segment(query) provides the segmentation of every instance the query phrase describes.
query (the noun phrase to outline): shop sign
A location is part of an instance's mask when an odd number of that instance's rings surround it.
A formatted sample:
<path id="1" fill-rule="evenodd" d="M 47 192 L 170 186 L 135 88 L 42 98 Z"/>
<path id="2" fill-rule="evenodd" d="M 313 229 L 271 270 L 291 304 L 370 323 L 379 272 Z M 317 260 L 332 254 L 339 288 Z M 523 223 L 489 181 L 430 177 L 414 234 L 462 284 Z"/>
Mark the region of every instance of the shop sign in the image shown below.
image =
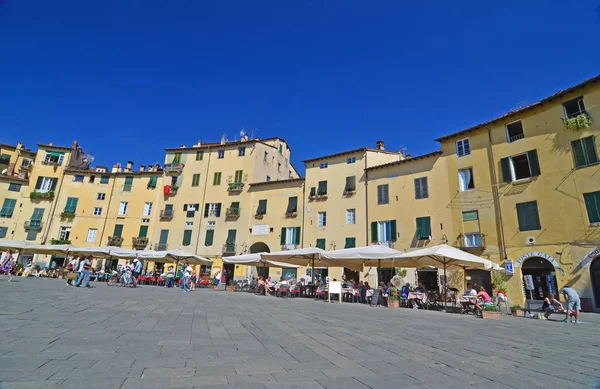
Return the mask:
<path id="1" fill-rule="evenodd" d="M 257 225 L 253 225 L 252 228 L 252 235 L 268 235 L 270 230 L 270 229 L 268 224 L 261 224 Z"/>
<path id="2" fill-rule="evenodd" d="M 560 269 L 560 264 L 551 256 L 545 253 L 541 252 L 531 252 L 524 254 L 517 259 L 514 265 L 515 269 L 520 267 L 522 262 L 527 259 L 533 257 L 538 257 L 543 258 L 547 260 L 553 265 L 555 269 Z"/>
<path id="3" fill-rule="evenodd" d="M 600 256 L 600 246 L 590 252 L 585 256 L 580 265 L 582 269 L 583 268 L 587 267 L 592 261 L 594 259 L 599 256 Z"/>
<path id="4" fill-rule="evenodd" d="M 514 271 L 513 262 L 511 259 L 505 259 L 505 266 L 506 274 L 509 275 L 514 275 Z"/>

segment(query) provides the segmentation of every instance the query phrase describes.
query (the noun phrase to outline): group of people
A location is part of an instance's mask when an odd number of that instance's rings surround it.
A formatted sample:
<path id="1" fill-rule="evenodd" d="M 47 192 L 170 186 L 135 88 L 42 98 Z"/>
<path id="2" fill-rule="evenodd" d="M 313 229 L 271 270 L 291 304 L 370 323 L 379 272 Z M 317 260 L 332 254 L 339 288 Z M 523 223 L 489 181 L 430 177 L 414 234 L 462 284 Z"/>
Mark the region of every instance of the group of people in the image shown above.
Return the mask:
<path id="1" fill-rule="evenodd" d="M 579 296 L 575 290 L 569 287 L 564 287 L 561 291 L 566 301 L 567 308 L 565 311 L 564 305 L 559 301 L 555 297 L 552 293 L 548 293 L 545 298 L 541 309 L 544 311 L 544 316 L 547 320 L 551 314 L 556 313 L 558 307 L 558 312 L 566 312 L 566 317 L 561 322 L 567 323 L 570 321 L 579 324 L 579 316 L 581 308 L 581 302 Z"/>

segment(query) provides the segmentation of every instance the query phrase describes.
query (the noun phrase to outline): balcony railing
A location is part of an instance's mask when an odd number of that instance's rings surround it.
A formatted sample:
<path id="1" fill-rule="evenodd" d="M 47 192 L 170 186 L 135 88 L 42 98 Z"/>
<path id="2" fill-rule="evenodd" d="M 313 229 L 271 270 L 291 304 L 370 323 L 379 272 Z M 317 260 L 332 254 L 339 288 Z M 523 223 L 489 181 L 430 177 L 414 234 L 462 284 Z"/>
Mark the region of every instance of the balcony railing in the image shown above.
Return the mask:
<path id="1" fill-rule="evenodd" d="M 168 243 L 156 243 L 154 247 L 155 251 L 163 251 L 167 250 L 168 245 L 166 244 Z"/>
<path id="2" fill-rule="evenodd" d="M 182 171 L 185 165 L 181 163 L 178 163 L 174 162 L 172 163 L 168 163 L 164 165 L 164 171 L 167 172 L 173 172 Z"/>
<path id="3" fill-rule="evenodd" d="M 243 190 L 244 184 L 245 183 L 239 182 L 233 182 L 235 183 L 230 183 L 228 189 L 229 192 L 240 192 Z"/>
<path id="4" fill-rule="evenodd" d="M 41 231 L 43 227 L 43 222 L 38 220 L 29 220 L 24 222 L 24 227 L 26 230 L 37 231 Z"/>
<path id="5" fill-rule="evenodd" d="M 75 217 L 75 211 L 68 210 L 64 210 L 60 215 L 60 219 L 63 221 L 72 221 Z"/>
<path id="6" fill-rule="evenodd" d="M 485 235 L 480 233 L 468 233 L 459 235 L 458 240 L 458 248 L 463 249 L 485 249 Z"/>
<path id="7" fill-rule="evenodd" d="M 234 243 L 225 243 L 223 246 L 223 254 L 235 254 L 236 250 L 236 244 Z"/>
<path id="8" fill-rule="evenodd" d="M 228 218 L 235 219 L 239 218 L 240 214 L 240 208 L 227 208 L 226 213 L 226 217 Z"/>
<path id="9" fill-rule="evenodd" d="M 381 241 L 377 242 L 377 245 L 381 245 L 386 247 L 393 248 L 394 244 L 394 241 Z"/>
<path id="10" fill-rule="evenodd" d="M 126 184 L 124 185 L 123 186 L 122 191 L 125 192 L 131 192 L 132 190 L 132 184 Z"/>
<path id="11" fill-rule="evenodd" d="M 51 245 L 58 245 L 71 244 L 71 241 L 68 239 L 51 239 L 50 242 Z"/>
<path id="12" fill-rule="evenodd" d="M 59 161 L 47 160 L 43 160 L 41 163 L 45 165 L 58 166 L 59 166 L 63 163 Z"/>
<path id="13" fill-rule="evenodd" d="M 509 142 L 513 142 L 522 139 L 524 139 L 524 134 L 522 133 L 518 134 L 516 134 L 509 137 Z"/>
<path id="14" fill-rule="evenodd" d="M 108 246 L 121 247 L 123 240 L 123 238 L 118 236 L 109 236 L 108 239 Z"/>
<path id="15" fill-rule="evenodd" d="M 282 250 L 286 251 L 287 250 L 293 250 L 297 248 L 296 244 L 285 244 L 281 246 Z"/>
<path id="16" fill-rule="evenodd" d="M 293 218 L 297 216 L 297 210 L 293 211 L 286 211 L 286 215 L 285 213 L 286 218 Z"/>
<path id="17" fill-rule="evenodd" d="M 161 210 L 160 214 L 160 218 L 163 219 L 172 219 L 173 217 L 173 210 Z"/>
<path id="18" fill-rule="evenodd" d="M 145 249 L 148 243 L 148 238 L 146 237 L 133 237 L 132 240 L 132 245 L 134 249 L 142 250 Z"/>
<path id="19" fill-rule="evenodd" d="M 25 160 L 27 161 L 23 161 L 20 167 L 22 169 L 28 170 L 32 168 L 33 166 L 33 161 L 29 160 Z"/>
<path id="20" fill-rule="evenodd" d="M 55 196 L 55 195 L 54 191 L 40 192 L 35 191 L 30 193 L 30 199 L 33 201 L 39 201 L 44 200 L 53 201 Z"/>

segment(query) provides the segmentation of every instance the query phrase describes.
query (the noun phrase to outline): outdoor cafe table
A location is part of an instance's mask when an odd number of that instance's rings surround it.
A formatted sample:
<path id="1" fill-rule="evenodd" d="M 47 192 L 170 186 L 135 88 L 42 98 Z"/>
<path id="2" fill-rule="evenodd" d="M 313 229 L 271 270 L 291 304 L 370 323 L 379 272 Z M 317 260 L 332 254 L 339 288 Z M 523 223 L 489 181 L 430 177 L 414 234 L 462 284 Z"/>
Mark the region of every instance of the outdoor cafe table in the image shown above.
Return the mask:
<path id="1" fill-rule="evenodd" d="M 458 296 L 456 297 L 456 301 L 457 305 L 461 305 L 463 307 L 462 310 L 465 311 L 467 307 L 468 308 L 474 309 L 475 305 L 476 304 L 478 300 L 477 296 L 469 296 L 461 295 L 463 296 Z"/>
<path id="2" fill-rule="evenodd" d="M 407 299 L 408 301 L 413 303 L 413 307 L 416 307 L 420 305 L 426 305 L 427 303 L 428 298 L 427 293 L 419 292 L 409 292 Z"/>

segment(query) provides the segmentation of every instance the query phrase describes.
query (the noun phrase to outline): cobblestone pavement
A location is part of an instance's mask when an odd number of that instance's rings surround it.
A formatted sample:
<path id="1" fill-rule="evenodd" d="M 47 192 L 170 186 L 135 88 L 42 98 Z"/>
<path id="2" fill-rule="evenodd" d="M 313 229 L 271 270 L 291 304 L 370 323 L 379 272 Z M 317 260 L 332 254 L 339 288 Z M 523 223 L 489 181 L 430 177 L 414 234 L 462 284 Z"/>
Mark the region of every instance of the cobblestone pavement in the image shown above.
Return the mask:
<path id="1" fill-rule="evenodd" d="M 245 388 L 268 389 L 305 388 L 309 389 L 360 388 L 569 388 L 592 387 L 600 381 L 600 315 L 584 314 L 582 325 L 508 317 L 496 321 L 440 312 L 378 308 L 355 304 L 329 304 L 308 299 L 281 299 L 240 293 L 200 290 L 188 294 L 158 287 L 126 289 L 97 284 L 91 289 L 68 287 L 61 280 L 16 278 L 11 284 L 0 278 L 1 307 L 0 312 L 0 379 L 2 388 Z"/>

